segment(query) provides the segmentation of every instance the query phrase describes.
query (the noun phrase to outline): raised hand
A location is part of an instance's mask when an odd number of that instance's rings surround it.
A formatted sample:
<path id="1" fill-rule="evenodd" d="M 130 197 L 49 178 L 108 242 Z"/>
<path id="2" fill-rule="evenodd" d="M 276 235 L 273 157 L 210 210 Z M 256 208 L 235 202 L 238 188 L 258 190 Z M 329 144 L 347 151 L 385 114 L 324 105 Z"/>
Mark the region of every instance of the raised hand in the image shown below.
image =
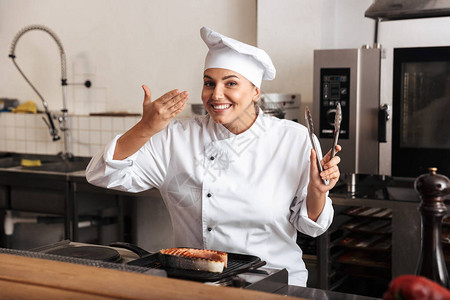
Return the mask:
<path id="1" fill-rule="evenodd" d="M 114 160 L 121 160 L 137 152 L 152 136 L 166 127 L 172 119 L 184 109 L 189 96 L 187 91 L 181 92 L 181 93 L 177 90 L 173 90 L 165 94 L 153 102 L 151 100 L 151 91 L 147 86 L 143 85 L 142 87 L 145 94 L 143 104 L 143 115 L 141 119 L 136 125 L 121 136 L 117 141 L 113 157 Z"/>
<path id="2" fill-rule="evenodd" d="M 143 104 L 143 115 L 140 123 L 143 128 L 147 128 L 150 132 L 155 133 L 160 131 L 165 128 L 174 117 L 181 113 L 184 108 L 189 97 L 188 91 L 180 92 L 176 89 L 169 92 L 152 102 L 151 99 L 151 90 L 145 85 L 142 86 L 145 94 Z"/>

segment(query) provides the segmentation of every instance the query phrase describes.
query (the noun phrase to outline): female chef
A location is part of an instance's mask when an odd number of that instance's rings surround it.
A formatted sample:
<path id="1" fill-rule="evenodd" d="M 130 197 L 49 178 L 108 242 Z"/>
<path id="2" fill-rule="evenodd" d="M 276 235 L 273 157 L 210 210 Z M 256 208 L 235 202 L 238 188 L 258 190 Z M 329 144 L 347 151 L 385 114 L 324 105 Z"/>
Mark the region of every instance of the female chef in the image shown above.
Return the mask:
<path id="1" fill-rule="evenodd" d="M 170 91 L 152 103 L 150 90 L 144 85 L 143 118 L 126 133 L 117 137 L 92 158 L 86 173 L 87 180 L 94 185 L 131 192 L 138 192 L 157 187 L 169 211 L 174 231 L 175 246 L 194 247 L 255 255 L 266 261 L 268 267 L 289 270 L 289 284 L 305 286 L 307 281 L 307 271 L 302 260 L 302 252 L 296 242 L 297 230 L 311 236 L 317 236 L 325 232 L 332 222 L 333 208 L 327 193 L 336 183 L 340 174 L 337 164 L 341 161 L 337 156 L 330 160 L 330 151 L 322 161 L 324 171 L 320 173 L 315 163 L 316 155 L 308 138 L 307 128 L 297 123 L 265 115 L 256 104 L 260 96 L 260 86 L 263 79 L 272 80 L 275 76 L 275 69 L 268 55 L 262 50 L 235 40 L 203 27 L 201 31 L 201 37 L 210 49 L 206 57 L 203 78 L 202 100 L 208 114 L 194 119 L 172 119 L 185 108 L 188 92 Z M 330 185 L 323 184 L 321 179 L 330 179 Z"/>

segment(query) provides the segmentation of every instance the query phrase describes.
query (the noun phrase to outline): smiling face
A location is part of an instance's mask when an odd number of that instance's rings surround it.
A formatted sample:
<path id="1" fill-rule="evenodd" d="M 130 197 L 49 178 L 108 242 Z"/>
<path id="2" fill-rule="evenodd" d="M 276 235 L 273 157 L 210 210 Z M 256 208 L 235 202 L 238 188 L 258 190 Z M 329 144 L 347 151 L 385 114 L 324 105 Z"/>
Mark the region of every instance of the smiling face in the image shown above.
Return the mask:
<path id="1" fill-rule="evenodd" d="M 255 87 L 250 81 L 238 73 L 230 70 L 217 68 L 211 68 L 204 71 L 204 83 L 202 93 L 202 101 L 208 113 L 215 122 L 224 125 L 230 131 L 235 134 L 241 133 L 247 130 L 255 121 L 257 116 L 254 104 L 259 100 L 260 92 L 259 88 Z"/>

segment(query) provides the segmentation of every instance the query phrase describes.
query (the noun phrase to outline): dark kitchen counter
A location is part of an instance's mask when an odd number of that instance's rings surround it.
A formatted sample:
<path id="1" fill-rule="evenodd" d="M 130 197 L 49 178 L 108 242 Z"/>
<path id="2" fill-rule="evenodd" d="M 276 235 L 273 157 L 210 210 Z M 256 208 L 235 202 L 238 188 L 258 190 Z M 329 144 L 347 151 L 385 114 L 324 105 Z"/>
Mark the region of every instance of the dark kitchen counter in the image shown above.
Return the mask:
<path id="1" fill-rule="evenodd" d="M 359 295 L 343 293 L 311 288 L 288 285 L 275 292 L 276 294 L 287 295 L 287 296 L 304 298 L 310 299 L 331 300 L 370 300 L 379 299 L 381 298 L 376 298 L 363 296 Z"/>
<path id="2" fill-rule="evenodd" d="M 350 174 L 352 175 L 343 174 L 339 182 L 330 192 L 330 197 L 353 199 L 357 199 L 364 202 L 364 200 L 371 201 L 388 201 L 391 203 L 399 202 L 410 203 L 419 203 L 420 201 L 419 194 L 414 189 L 414 184 L 415 178 L 394 177 L 381 175 L 357 174 Z"/>

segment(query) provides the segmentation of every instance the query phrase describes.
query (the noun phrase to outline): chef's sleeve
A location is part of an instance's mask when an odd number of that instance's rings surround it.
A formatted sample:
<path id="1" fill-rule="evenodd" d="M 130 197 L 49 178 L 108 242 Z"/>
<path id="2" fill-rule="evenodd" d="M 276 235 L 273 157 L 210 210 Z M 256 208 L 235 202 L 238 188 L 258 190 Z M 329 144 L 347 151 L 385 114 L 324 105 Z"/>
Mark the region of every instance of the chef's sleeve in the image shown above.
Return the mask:
<path id="1" fill-rule="evenodd" d="M 153 188 L 159 188 L 162 184 L 167 172 L 167 166 L 169 158 L 167 148 L 171 146 L 166 129 L 156 134 L 134 154 L 122 160 L 114 160 L 113 157 L 117 141 L 121 135 L 116 136 L 105 148 L 94 155 L 86 169 L 86 178 L 88 182 L 96 186 L 134 193 L 144 191 Z"/>
<path id="2" fill-rule="evenodd" d="M 306 193 L 304 196 L 295 198 L 291 206 L 291 212 L 290 221 L 294 226 L 297 230 L 307 235 L 314 237 L 319 236 L 327 230 L 331 224 L 333 220 L 334 211 L 331 200 L 327 195 L 325 204 L 323 209 L 321 213 L 316 221 L 311 220 L 308 216 L 306 201 Z"/>
<path id="3" fill-rule="evenodd" d="M 313 237 L 319 236 L 327 230 L 333 221 L 334 211 L 331 200 L 328 196 L 328 192 L 323 210 L 316 221 L 311 220 L 308 215 L 306 199 L 307 195 L 307 189 L 309 181 L 310 151 L 311 147 L 309 147 L 307 151 L 303 154 L 303 161 L 306 162 L 302 164 L 303 171 L 303 175 L 300 180 L 296 195 L 291 204 L 290 210 L 291 212 L 290 221 L 298 231 Z M 314 135 L 316 145 L 320 145 L 318 140 Z M 320 157 L 322 157 L 320 146 L 317 150 L 319 153 Z"/>

